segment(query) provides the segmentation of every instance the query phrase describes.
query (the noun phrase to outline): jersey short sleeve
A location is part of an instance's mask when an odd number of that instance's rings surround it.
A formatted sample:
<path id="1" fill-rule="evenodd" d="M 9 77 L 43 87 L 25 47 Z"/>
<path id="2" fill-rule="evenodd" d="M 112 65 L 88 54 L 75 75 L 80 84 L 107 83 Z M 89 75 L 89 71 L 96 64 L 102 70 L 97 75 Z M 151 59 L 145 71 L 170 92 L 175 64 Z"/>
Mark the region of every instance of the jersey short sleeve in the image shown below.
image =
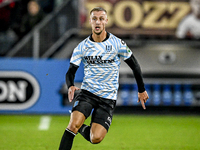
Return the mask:
<path id="1" fill-rule="evenodd" d="M 82 48 L 83 42 L 79 44 L 74 50 L 72 56 L 70 60 L 70 63 L 72 63 L 78 66 L 80 66 L 80 65 L 82 58 Z"/>
<path id="2" fill-rule="evenodd" d="M 124 41 L 120 39 L 119 46 L 119 48 L 118 53 L 120 57 L 124 60 L 128 59 L 128 57 L 129 59 L 132 54 L 132 51 L 130 49 Z"/>

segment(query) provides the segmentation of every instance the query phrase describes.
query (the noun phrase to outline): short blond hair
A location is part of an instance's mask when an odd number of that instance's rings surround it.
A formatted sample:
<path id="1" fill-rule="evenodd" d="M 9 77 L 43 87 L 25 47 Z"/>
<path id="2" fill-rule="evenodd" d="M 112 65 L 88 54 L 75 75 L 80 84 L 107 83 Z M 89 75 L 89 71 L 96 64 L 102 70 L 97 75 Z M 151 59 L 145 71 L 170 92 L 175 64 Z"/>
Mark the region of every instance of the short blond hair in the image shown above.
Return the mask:
<path id="1" fill-rule="evenodd" d="M 107 12 L 104 8 L 100 7 L 97 7 L 93 8 L 90 12 L 90 16 L 92 12 L 97 11 L 104 11 L 107 15 Z"/>

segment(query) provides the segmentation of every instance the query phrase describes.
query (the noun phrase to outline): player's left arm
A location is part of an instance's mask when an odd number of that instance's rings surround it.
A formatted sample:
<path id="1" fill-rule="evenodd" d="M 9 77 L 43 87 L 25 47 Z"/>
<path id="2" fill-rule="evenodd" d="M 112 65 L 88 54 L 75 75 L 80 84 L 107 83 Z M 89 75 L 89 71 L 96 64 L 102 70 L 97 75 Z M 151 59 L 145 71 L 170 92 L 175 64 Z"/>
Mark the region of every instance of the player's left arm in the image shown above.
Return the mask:
<path id="1" fill-rule="evenodd" d="M 127 59 L 125 61 L 132 70 L 134 74 L 137 84 L 138 88 L 138 102 L 141 102 L 143 109 L 146 109 L 145 105 L 144 102 L 145 104 L 148 98 L 149 98 L 147 93 L 145 89 L 142 75 L 141 69 L 139 64 L 135 57 L 132 55 Z"/>

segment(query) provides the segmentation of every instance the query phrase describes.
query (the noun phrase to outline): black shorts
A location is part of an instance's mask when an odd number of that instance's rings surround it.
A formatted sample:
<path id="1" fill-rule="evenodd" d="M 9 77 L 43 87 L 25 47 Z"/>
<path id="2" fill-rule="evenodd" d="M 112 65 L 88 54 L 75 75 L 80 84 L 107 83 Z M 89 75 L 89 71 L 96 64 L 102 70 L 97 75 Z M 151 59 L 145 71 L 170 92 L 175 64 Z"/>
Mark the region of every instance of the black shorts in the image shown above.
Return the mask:
<path id="1" fill-rule="evenodd" d="M 74 105 L 72 109 L 72 111 L 74 111 L 76 110 L 84 114 L 86 118 L 88 118 L 92 111 L 92 116 L 91 123 L 96 123 L 100 124 L 108 130 L 111 124 L 113 115 L 114 109 L 116 105 L 116 101 L 114 100 L 102 98 L 91 93 L 91 92 L 82 89 L 80 93 L 75 97 Z"/>

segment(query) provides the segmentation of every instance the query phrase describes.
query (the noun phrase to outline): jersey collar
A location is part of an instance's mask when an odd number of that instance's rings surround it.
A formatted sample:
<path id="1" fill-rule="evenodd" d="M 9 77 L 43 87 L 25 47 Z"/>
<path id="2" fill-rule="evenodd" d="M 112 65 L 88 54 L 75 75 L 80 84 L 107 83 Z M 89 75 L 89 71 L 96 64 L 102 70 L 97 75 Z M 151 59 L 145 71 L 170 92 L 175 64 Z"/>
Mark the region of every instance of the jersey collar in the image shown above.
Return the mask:
<path id="1" fill-rule="evenodd" d="M 110 36 L 110 34 L 111 33 L 107 32 L 107 36 L 106 37 L 102 42 L 106 41 Z M 93 38 L 92 37 L 92 33 L 89 37 L 90 40 L 94 42 L 95 42 Z"/>

